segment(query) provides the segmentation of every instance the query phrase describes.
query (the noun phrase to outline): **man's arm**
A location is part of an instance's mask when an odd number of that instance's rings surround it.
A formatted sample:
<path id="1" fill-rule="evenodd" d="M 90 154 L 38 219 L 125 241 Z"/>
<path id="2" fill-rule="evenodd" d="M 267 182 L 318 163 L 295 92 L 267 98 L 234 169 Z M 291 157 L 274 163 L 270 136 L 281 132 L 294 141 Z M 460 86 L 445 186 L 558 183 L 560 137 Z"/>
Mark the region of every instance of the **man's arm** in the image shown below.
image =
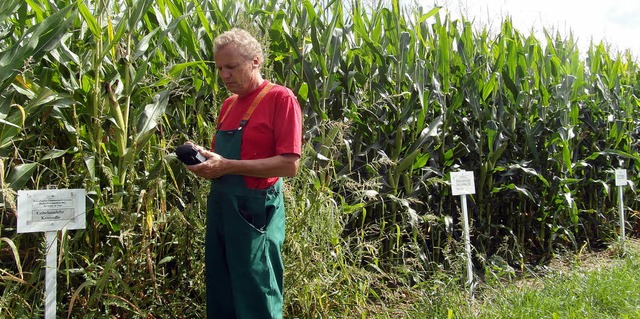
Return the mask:
<path id="1" fill-rule="evenodd" d="M 242 160 L 235 160 L 227 159 L 214 152 L 199 148 L 200 153 L 208 159 L 204 162 L 196 165 L 187 166 L 188 169 L 198 176 L 208 179 L 212 179 L 231 174 L 263 178 L 274 177 L 291 177 L 296 175 L 299 164 L 299 156 L 296 154 L 284 154 L 262 159 Z"/>

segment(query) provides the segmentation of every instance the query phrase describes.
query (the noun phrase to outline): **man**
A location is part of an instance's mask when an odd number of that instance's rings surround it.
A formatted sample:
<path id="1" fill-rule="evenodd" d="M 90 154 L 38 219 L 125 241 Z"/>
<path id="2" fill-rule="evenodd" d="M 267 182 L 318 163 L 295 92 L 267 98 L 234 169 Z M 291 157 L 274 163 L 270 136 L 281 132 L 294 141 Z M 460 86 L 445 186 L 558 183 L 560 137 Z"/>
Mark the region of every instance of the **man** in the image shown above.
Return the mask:
<path id="1" fill-rule="evenodd" d="M 219 35 L 214 41 L 214 57 L 217 70 L 226 88 L 235 94 L 224 101 L 217 124 L 217 131 L 212 142 L 212 152 L 198 147 L 199 153 L 208 159 L 200 164 L 187 166 L 189 170 L 198 176 L 212 180 L 207 205 L 206 255 L 207 309 L 207 319 L 226 318 L 244 318 L 249 319 L 272 318 L 282 318 L 283 290 L 283 265 L 281 255 L 285 224 L 282 177 L 296 176 L 301 153 L 302 119 L 300 107 L 292 91 L 284 86 L 276 85 L 262 78 L 261 69 L 264 60 L 261 46 L 257 40 L 244 30 L 233 29 Z"/>

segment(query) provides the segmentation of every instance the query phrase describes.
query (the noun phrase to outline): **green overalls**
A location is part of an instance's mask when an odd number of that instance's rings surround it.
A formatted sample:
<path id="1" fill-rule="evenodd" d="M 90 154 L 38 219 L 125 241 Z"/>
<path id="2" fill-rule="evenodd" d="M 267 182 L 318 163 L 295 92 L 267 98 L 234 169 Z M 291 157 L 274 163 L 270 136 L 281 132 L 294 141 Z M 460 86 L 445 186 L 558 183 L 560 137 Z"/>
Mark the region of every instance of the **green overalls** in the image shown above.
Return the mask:
<path id="1" fill-rule="evenodd" d="M 239 175 L 226 175 L 212 181 L 207 203 L 207 221 L 205 259 L 206 269 L 207 319 L 247 319 L 282 318 L 283 268 L 281 249 L 284 238 L 285 218 L 281 179 L 272 187 L 265 189 L 250 189 L 246 187 L 244 177 Z M 251 107 L 237 130 L 224 131 L 218 130 L 216 134 L 215 152 L 228 159 L 240 159 L 240 151 L 243 129 L 254 107 Z M 259 104 L 260 95 L 254 103 Z"/>

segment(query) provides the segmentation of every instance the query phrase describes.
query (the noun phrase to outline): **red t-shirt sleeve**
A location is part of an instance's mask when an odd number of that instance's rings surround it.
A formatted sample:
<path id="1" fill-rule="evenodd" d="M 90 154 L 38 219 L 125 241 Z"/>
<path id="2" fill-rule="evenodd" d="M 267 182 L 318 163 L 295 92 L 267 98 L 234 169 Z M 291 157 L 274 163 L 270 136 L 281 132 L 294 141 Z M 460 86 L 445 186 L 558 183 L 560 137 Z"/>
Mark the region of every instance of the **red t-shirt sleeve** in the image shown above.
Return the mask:
<path id="1" fill-rule="evenodd" d="M 301 155 L 302 127 L 302 118 L 301 109 L 296 98 L 290 89 L 283 87 L 286 94 L 279 94 L 276 98 L 276 110 L 274 114 L 274 123 L 275 151 L 276 155 L 291 154 Z"/>

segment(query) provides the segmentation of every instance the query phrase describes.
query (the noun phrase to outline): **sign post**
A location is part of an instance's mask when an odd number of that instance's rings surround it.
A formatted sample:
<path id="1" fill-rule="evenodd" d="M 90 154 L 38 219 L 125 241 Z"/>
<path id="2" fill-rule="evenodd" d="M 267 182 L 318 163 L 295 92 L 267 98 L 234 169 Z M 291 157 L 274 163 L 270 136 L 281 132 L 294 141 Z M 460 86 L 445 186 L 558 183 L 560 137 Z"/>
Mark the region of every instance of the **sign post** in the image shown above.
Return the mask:
<path id="1" fill-rule="evenodd" d="M 453 196 L 460 195 L 461 201 L 463 220 L 463 227 L 465 239 L 465 246 L 467 258 L 467 274 L 468 278 L 467 282 L 471 288 L 473 281 L 473 273 L 472 258 L 470 240 L 469 218 L 468 215 L 466 197 L 467 194 L 475 194 L 475 188 L 473 172 L 471 171 L 450 172 L 452 191 Z"/>
<path id="2" fill-rule="evenodd" d="M 17 210 L 17 233 L 40 232 L 45 232 L 46 242 L 45 295 L 45 319 L 56 319 L 57 261 L 57 231 L 64 229 L 84 229 L 86 225 L 85 215 L 86 207 L 86 191 L 82 189 L 51 189 L 47 190 L 24 190 L 18 191 Z"/>
<path id="3" fill-rule="evenodd" d="M 618 186 L 619 213 L 620 219 L 620 240 L 622 244 L 625 240 L 625 222 L 624 207 L 623 190 L 623 186 L 627 185 L 627 174 L 626 170 L 622 169 L 615 169 L 615 185 Z"/>
<path id="4" fill-rule="evenodd" d="M 56 318 L 56 314 L 57 298 L 56 294 L 57 288 L 57 248 L 57 231 L 47 231 L 45 234 L 47 246 L 45 276 L 45 319 Z"/>

